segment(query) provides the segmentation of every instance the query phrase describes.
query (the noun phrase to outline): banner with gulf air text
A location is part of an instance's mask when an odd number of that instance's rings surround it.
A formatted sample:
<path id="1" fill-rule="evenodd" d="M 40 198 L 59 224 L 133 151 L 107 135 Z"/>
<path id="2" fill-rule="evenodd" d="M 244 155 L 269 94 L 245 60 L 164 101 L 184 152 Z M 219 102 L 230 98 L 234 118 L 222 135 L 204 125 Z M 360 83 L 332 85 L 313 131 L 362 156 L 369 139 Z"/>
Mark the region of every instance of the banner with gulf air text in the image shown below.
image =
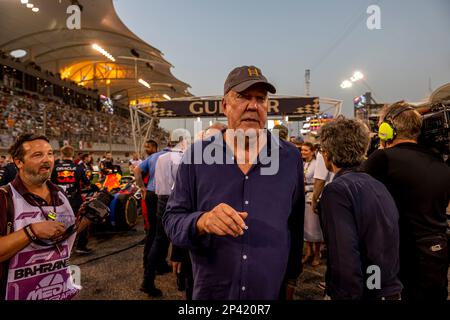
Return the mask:
<path id="1" fill-rule="evenodd" d="M 190 117 L 223 117 L 220 99 L 188 99 L 184 100 L 174 100 L 170 101 L 154 102 L 149 106 L 143 109 L 147 113 L 154 117 L 163 118 Z M 268 116 L 310 116 L 319 113 L 320 110 L 319 97 L 301 97 L 285 98 L 269 97 Z"/>

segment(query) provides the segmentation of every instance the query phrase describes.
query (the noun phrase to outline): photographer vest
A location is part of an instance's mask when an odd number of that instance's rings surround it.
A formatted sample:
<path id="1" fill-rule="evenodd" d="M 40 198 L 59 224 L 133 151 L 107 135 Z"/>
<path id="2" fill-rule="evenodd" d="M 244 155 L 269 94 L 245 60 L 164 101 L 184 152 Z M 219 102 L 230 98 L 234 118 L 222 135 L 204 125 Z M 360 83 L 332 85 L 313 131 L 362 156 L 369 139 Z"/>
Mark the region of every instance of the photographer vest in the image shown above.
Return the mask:
<path id="1" fill-rule="evenodd" d="M 69 260 L 71 251 L 76 237 L 76 232 L 69 237 L 56 245 L 45 247 L 32 242 L 26 247 L 20 251 L 10 259 L 7 277 L 6 296 L 6 300 L 69 300 L 75 296 L 82 287 L 74 284 L 69 267 Z M 75 223 L 75 217 L 68 200 L 60 191 L 58 194 L 59 198 L 63 200 L 63 204 L 59 206 L 41 206 L 29 204 L 17 191 L 10 183 L 14 210 L 13 230 L 17 231 L 32 223 L 47 221 L 47 216 L 51 211 L 55 211 L 57 217 L 56 221 L 63 223 L 68 227 Z"/>

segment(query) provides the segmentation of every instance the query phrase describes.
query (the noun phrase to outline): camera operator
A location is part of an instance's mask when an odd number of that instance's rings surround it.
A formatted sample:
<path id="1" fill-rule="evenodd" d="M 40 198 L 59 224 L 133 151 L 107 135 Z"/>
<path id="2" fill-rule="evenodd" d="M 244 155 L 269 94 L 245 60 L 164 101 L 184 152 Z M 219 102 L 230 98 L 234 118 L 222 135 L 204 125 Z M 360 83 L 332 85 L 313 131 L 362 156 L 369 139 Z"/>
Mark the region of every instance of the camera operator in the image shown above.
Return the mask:
<path id="1" fill-rule="evenodd" d="M 99 165 L 100 170 L 103 176 L 105 176 L 109 174 L 114 174 L 118 173 L 118 174 L 122 175 L 122 171 L 120 165 L 115 165 L 114 163 L 113 156 L 111 152 L 107 152 L 105 155 L 105 159 L 102 160 Z"/>
<path id="2" fill-rule="evenodd" d="M 90 182 L 86 175 L 82 166 L 75 164 L 73 159 L 74 155 L 74 148 L 68 145 L 60 149 L 61 156 L 61 160 L 56 162 L 51 177 L 51 181 L 58 186 L 63 189 L 75 214 L 78 212 L 83 202 L 82 193 L 81 191 L 82 187 L 90 187 Z M 77 242 L 77 247 L 76 249 L 77 253 L 90 253 L 92 250 L 87 248 L 88 238 L 88 231 L 86 228 L 79 236 Z"/>
<path id="3" fill-rule="evenodd" d="M 72 283 L 68 262 L 76 235 L 75 231 L 82 231 L 90 222 L 82 216 L 76 219 L 71 207 L 69 201 L 62 191 L 49 180 L 54 164 L 53 150 L 47 137 L 30 134 L 26 134 L 19 137 L 10 149 L 14 162 L 18 169 L 18 174 L 14 181 L 7 186 L 0 188 L 0 299 L 12 300 L 43 299 L 68 300 L 74 297 L 80 288 Z"/>
<path id="4" fill-rule="evenodd" d="M 421 132 L 422 119 L 419 113 L 409 104 L 402 102 L 398 102 L 383 108 L 380 118 L 379 135 L 383 149 L 375 151 L 364 164 L 365 171 L 383 183 L 390 192 L 396 203 L 400 217 L 400 279 L 404 287 L 401 299 L 410 300 L 447 300 L 448 283 L 447 276 L 449 266 L 446 233 L 447 224 L 446 209 L 449 203 L 450 195 L 450 169 L 444 162 L 440 155 L 417 143 L 418 138 Z"/>

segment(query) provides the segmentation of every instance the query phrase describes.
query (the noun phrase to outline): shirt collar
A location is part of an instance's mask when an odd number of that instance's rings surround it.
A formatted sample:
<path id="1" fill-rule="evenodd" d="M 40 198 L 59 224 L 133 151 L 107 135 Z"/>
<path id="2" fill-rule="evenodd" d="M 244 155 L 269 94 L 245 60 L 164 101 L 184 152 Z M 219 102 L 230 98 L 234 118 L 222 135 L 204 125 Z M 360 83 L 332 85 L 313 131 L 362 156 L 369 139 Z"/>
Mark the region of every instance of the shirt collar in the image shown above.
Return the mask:
<path id="1" fill-rule="evenodd" d="M 18 173 L 15 178 L 11 183 L 15 190 L 16 189 L 19 194 L 25 198 L 27 197 L 40 198 L 40 197 L 30 192 L 23 183 Z M 61 200 L 59 199 L 58 194 L 60 190 L 58 187 L 49 180 L 47 180 L 46 183 L 50 191 L 51 198 L 53 203 L 55 203 L 55 205 L 60 205 Z M 56 200 L 57 198 L 56 203 L 55 202 L 55 198 Z"/>
<path id="2" fill-rule="evenodd" d="M 361 166 L 352 166 L 354 167 L 342 168 L 335 174 L 335 178 L 337 178 L 341 176 L 347 174 L 345 173 L 356 172 L 363 172 L 360 167 Z"/>
<path id="3" fill-rule="evenodd" d="M 274 151 L 280 151 L 283 147 L 284 142 L 280 141 L 278 137 L 274 135 L 268 130 L 264 128 L 264 132 L 267 136 L 267 144 L 263 147 L 258 155 L 257 161 L 261 163 L 265 163 L 266 164 L 271 163 L 271 157 Z M 224 134 L 227 129 L 225 129 L 218 133 L 205 140 L 207 141 L 211 141 L 211 144 L 215 146 L 226 148 L 231 152 L 231 151 L 226 144 L 224 140 Z"/>
<path id="4" fill-rule="evenodd" d="M 263 129 L 267 135 L 268 139 L 267 139 L 269 144 L 271 145 L 271 150 L 275 149 L 276 148 L 283 148 L 283 146 L 280 142 L 279 138 L 272 134 L 269 130 L 265 129 Z M 224 135 L 227 129 L 223 129 L 221 132 L 214 135 L 206 139 L 206 141 L 210 140 L 212 144 L 218 146 L 223 146 L 224 144 Z"/>

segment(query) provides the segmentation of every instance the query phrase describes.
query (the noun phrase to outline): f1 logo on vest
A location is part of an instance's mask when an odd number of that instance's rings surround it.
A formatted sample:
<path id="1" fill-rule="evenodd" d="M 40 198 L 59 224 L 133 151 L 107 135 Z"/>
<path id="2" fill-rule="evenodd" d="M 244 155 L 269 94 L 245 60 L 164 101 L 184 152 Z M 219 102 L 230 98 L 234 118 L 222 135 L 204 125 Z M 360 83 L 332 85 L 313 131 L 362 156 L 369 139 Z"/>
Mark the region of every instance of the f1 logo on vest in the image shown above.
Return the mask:
<path id="1" fill-rule="evenodd" d="M 250 76 L 259 77 L 260 75 L 258 69 L 254 68 L 248 68 L 248 75 Z"/>

